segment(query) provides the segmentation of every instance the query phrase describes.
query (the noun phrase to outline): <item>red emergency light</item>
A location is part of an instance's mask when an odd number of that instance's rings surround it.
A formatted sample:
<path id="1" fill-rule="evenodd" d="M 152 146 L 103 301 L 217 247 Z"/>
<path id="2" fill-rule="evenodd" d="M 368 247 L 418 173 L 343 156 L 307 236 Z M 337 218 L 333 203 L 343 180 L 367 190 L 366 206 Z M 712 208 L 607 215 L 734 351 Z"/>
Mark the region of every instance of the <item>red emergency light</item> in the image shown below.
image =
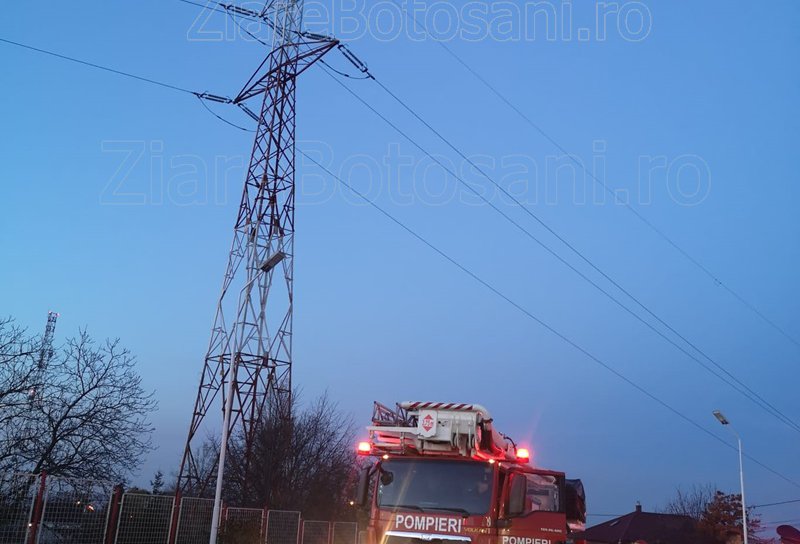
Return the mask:
<path id="1" fill-rule="evenodd" d="M 371 445 L 369 442 L 363 441 L 358 443 L 357 450 L 358 455 L 369 455 L 371 452 Z"/>
<path id="2" fill-rule="evenodd" d="M 528 462 L 530 459 L 530 453 L 528 449 L 524 448 L 517 448 L 516 450 L 516 454 L 517 460 L 521 461 L 522 462 Z"/>

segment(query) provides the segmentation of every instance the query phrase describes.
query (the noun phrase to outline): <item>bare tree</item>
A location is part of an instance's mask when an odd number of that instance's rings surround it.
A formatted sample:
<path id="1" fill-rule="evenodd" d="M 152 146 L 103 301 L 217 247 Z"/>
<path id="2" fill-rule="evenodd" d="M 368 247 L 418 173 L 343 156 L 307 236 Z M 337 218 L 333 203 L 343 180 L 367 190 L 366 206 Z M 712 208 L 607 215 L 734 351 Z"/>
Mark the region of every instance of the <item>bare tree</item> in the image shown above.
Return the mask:
<path id="1" fill-rule="evenodd" d="M 207 433 L 198 451 L 194 452 L 193 462 L 196 468 L 197 474 L 201 475 L 201 481 L 195 482 L 189 482 L 189 485 L 181 490 L 185 495 L 194 497 L 213 498 L 215 491 L 215 484 L 220 452 L 221 437 L 218 435 L 215 436 L 211 433 Z M 178 490 L 178 476 L 176 471 L 172 476 L 171 484 L 168 486 L 168 490 L 173 491 Z M 236 458 L 235 454 L 228 454 L 228 467 L 232 458 Z M 235 442 L 232 447 L 235 449 L 237 445 Z"/>
<path id="2" fill-rule="evenodd" d="M 31 391 L 36 387 L 37 375 L 36 355 L 40 346 L 37 340 L 28 336 L 25 329 L 17 326 L 11 318 L 0 319 L 0 472 L 6 473 L 14 471 L 18 462 L 17 457 L 25 442 L 28 430 L 21 420 L 28 416 Z"/>
<path id="3" fill-rule="evenodd" d="M 684 515 L 691 517 L 696 521 L 698 530 L 697 542 L 712 544 L 725 544 L 733 536 L 740 536 L 742 532 L 742 513 L 741 496 L 737 494 L 727 494 L 720 491 L 712 484 L 694 485 L 687 490 L 677 487 L 675 496 L 668 502 L 663 511 L 666 513 Z M 757 534 L 761 529 L 761 521 L 759 516 L 748 507 L 748 536 L 754 542 L 758 543 L 767 541 L 760 539 Z"/>
<path id="4" fill-rule="evenodd" d="M 151 450 L 150 435 L 153 430 L 147 418 L 156 406 L 151 393 L 145 391 L 137 374 L 134 357 L 115 340 L 97 346 L 84 330 L 77 338 L 67 340 L 65 347 L 53 358 L 36 388 L 35 400 L 24 389 L 22 377 L 33 375 L 27 370 L 36 358 L 14 354 L 31 352 L 36 344 L 17 330 L 7 327 L 0 330 L 0 346 L 9 345 L 0 354 L 4 363 L 10 356 L 13 364 L 0 366 L 0 386 L 4 388 L 6 401 L 0 401 L 0 417 L 6 418 L 1 437 L 0 458 L 6 467 L 19 471 L 38 472 L 47 470 L 48 474 L 120 481 L 138 466 L 144 454 Z"/>
<path id="5" fill-rule="evenodd" d="M 232 499 L 258 506 L 267 506 L 271 508 L 302 510 L 304 515 L 319 519 L 340 519 L 353 513 L 347 506 L 355 479 L 357 464 L 354 446 L 354 426 L 351 418 L 347 416 L 325 395 L 300 412 L 296 404 L 297 395 L 293 395 L 294 409 L 290 418 L 276 412 L 264 416 L 258 428 L 249 465 L 245 468 L 241 440 L 233 445 L 227 470 L 230 475 L 226 493 Z"/>
<path id="6" fill-rule="evenodd" d="M 672 514 L 685 515 L 690 517 L 697 521 L 701 520 L 708 507 L 714 500 L 716 493 L 716 487 L 712 484 L 698 485 L 696 484 L 687 490 L 680 487 L 676 488 L 675 496 L 664 507 L 663 512 Z"/>

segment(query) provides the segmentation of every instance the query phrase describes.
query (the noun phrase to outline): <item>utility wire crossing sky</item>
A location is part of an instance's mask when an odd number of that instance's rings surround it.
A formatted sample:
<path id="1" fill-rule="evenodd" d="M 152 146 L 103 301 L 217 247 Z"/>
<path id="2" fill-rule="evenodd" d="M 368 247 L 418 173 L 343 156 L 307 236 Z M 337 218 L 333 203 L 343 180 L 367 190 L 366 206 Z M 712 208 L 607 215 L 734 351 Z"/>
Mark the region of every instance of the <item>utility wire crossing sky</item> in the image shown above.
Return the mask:
<path id="1" fill-rule="evenodd" d="M 438 165 L 454 179 L 501 217 L 618 307 L 697 364 L 710 374 L 794 432 L 800 432 L 800 427 L 793 417 L 778 407 L 774 395 L 759 393 L 748 383 L 749 379 L 737 377 L 734 372 L 678 329 L 691 330 L 684 323 L 673 326 L 674 318 L 668 319 L 623 284 L 625 280 L 618 279 L 545 219 L 536 213 L 475 162 L 463 148 L 455 144 L 429 121 L 429 115 L 421 113 L 365 67 L 356 76 L 337 70 L 329 64 L 322 69 L 345 90 L 420 152 Z M 572 254 L 589 267 L 625 297 L 620 297 L 584 272 L 499 206 L 488 199 L 437 157 L 436 153 L 422 144 L 352 88 L 341 81 L 336 74 L 349 80 L 363 77 L 366 81 L 354 85 L 365 85 L 370 78 L 395 102 L 422 124 L 440 141 L 513 202 L 516 207 L 542 227 Z M 690 416 L 623 371 L 612 365 L 569 335 L 528 309 L 526 304 L 434 243 L 348 182 L 305 151 L 300 152 L 305 158 L 405 232 L 500 298 L 546 329 L 589 359 L 698 430 L 735 451 L 736 447 L 708 429 L 709 425 Z M 685 248 L 630 204 L 619 199 L 618 191 L 585 167 L 583 162 L 565 148 L 489 80 L 443 41 L 439 40 L 410 12 L 404 10 L 406 16 L 443 50 L 527 124 L 533 128 L 612 197 L 615 202 L 628 210 L 642 223 L 715 285 L 722 287 L 734 300 L 796 347 L 800 347 L 795 337 L 774 319 L 694 257 L 691 250 Z M 197 96 L 215 117 L 237 128 L 250 130 L 211 110 L 204 100 L 208 93 L 195 91 L 99 63 L 95 63 L 48 49 L 1 37 L 0 42 L 137 80 L 146 83 Z M 746 452 L 747 458 L 767 471 L 795 487 L 800 487 L 797 479 Z M 222 3 L 205 7 L 236 17 L 241 16 L 224 9 Z M 795 500 L 762 503 L 761 507 L 790 504 Z M 179 0 L 187 4 L 197 4 L 188 0 Z M 350 51 L 359 44 L 349 44 Z M 795 442 L 786 447 L 797 447 Z"/>

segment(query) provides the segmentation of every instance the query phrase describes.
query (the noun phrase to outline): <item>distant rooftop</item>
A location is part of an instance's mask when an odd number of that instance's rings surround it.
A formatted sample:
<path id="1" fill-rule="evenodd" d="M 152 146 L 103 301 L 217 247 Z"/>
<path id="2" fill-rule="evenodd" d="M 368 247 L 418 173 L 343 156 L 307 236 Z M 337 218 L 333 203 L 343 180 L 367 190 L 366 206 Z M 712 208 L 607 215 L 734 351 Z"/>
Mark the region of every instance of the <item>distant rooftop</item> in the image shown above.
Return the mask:
<path id="1" fill-rule="evenodd" d="M 655 513 L 642 511 L 641 506 L 637 504 L 636 511 L 589 528 L 582 532 L 571 536 L 576 540 L 585 540 L 591 543 L 604 543 L 612 544 L 634 542 L 641 539 L 649 544 L 697 544 L 696 525 L 691 517 L 682 515 Z"/>

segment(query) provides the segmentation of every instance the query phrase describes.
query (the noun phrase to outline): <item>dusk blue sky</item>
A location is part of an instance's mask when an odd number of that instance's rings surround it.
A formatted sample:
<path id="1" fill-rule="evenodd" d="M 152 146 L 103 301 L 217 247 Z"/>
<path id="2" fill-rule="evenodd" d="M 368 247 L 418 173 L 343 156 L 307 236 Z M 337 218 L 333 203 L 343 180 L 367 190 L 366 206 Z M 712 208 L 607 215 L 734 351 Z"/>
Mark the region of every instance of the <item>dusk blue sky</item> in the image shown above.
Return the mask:
<path id="1" fill-rule="evenodd" d="M 553 3 L 553 11 L 486 14 L 485 4 L 419 2 L 419 18 L 436 25 L 441 39 L 558 143 L 629 200 L 633 208 L 794 338 L 800 339 L 800 231 L 798 182 L 800 6 L 797 2 L 649 1 L 624 3 L 622 11 L 598 16 L 599 3 Z M 252 136 L 218 121 L 191 95 L 143 83 L 0 43 L 3 197 L 0 201 L 0 310 L 34 332 L 43 329 L 48 309 L 60 312 L 56 343 L 86 327 L 95 338 L 117 337 L 137 355 L 140 373 L 159 401 L 154 438 L 158 446 L 132 481 L 145 483 L 156 469 L 175 472 L 186 434 L 226 260 Z M 686 423 L 537 324 L 346 191 L 310 162 L 299 157 L 295 284 L 294 379 L 307 402 L 326 391 L 360 426 L 368 423 L 373 399 L 389 403 L 409 399 L 480 402 L 490 408 L 500 429 L 533 448 L 536 463 L 584 479 L 591 513 L 627 513 L 639 499 L 647 510 L 662 507 L 678 486 L 713 483 L 731 493 L 738 490 L 737 454 Z M 799 418 L 800 348 L 754 314 L 618 203 L 614 204 L 557 149 L 433 41 L 414 32 L 389 2 L 308 1 L 307 28 L 340 36 L 380 79 L 554 229 L 664 320 L 796 422 Z M 751 505 L 800 498 L 800 437 L 666 343 L 472 196 L 342 89 L 317 66 L 302 75 L 298 87 L 298 147 L 313 155 L 416 231 L 582 347 L 711 431 L 732 442 L 710 413 L 719 408 L 735 423 L 748 453 L 794 481 L 794 486 L 746 460 L 746 482 Z M 235 96 L 266 53 L 222 15 L 176 1 L 8 3 L 0 24 L 0 36 L 192 90 Z M 490 185 L 369 80 L 346 83 L 430 150 L 447 158 L 483 193 Z M 497 205 L 598 282 L 604 281 L 510 201 L 496 197 Z M 800 518 L 800 503 L 761 510 L 766 522 Z M 249 129 L 253 123 L 236 108 L 209 104 L 216 113 Z M 334 51 L 330 64 L 351 74 L 356 70 Z"/>

